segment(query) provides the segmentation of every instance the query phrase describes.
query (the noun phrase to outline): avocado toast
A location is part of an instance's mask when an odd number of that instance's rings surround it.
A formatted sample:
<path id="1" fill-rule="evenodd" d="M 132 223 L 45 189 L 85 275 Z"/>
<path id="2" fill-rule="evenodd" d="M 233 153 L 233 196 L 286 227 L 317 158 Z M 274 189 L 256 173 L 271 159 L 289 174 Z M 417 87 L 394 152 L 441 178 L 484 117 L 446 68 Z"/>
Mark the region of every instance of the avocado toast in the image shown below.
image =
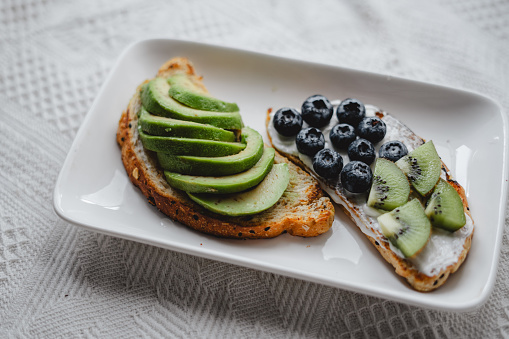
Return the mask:
<path id="1" fill-rule="evenodd" d="M 398 140 L 408 147 L 408 154 L 392 161 L 379 158 L 374 161 L 375 155 L 373 146 L 357 135 L 349 141 L 350 145 L 361 139 L 365 142 L 363 151 L 373 147 L 370 160 L 362 166 L 371 174 L 370 164 L 374 169 L 372 179 L 362 190 L 354 192 L 344 174 L 347 167 L 351 164 L 360 162 L 352 159 L 355 155 L 347 144 L 336 147 L 334 127 L 343 124 L 339 117 L 318 126 L 318 133 L 301 120 L 306 118 L 294 109 L 280 108 L 280 115 L 286 115 L 286 129 L 280 129 L 285 133 L 289 131 L 297 137 L 281 134 L 274 123 L 278 112 L 267 111 L 266 125 L 269 138 L 274 148 L 314 176 L 329 195 L 345 212 L 379 252 L 385 260 L 393 266 L 397 274 L 405 278 L 412 287 L 419 291 L 431 291 L 443 285 L 450 275 L 460 267 L 469 252 L 474 231 L 474 225 L 463 188 L 454 180 L 451 173 L 435 152 L 432 141 L 425 142 L 400 121 L 391 115 L 371 105 L 366 105 L 366 117 L 376 117 L 378 126 L 382 125 L 386 130 L 381 138 L 374 139 L 373 144 L 378 148 Z M 298 140 L 300 131 L 314 131 L 313 138 L 307 138 L 324 148 L 315 155 L 326 150 L 343 148 L 343 157 L 351 161 L 343 167 L 343 160 L 339 161 L 342 170 L 341 175 L 335 174 L 335 178 L 328 178 L 317 173 L 319 168 L 315 167 L 315 156 L 303 154 L 299 149 Z M 449 220 L 441 225 L 441 217 L 447 214 L 459 216 L 460 223 Z M 420 158 L 433 159 L 421 167 Z M 360 120 L 348 123 L 355 126 L 360 125 Z M 351 130 L 359 134 L 359 128 L 352 127 Z M 428 174 L 434 178 L 430 182 L 427 178 Z M 391 194 L 397 187 L 398 194 Z M 323 109 L 326 105 L 322 104 L 319 108 Z M 315 118 L 312 124 L 320 120 Z M 407 234 L 414 233 L 406 239 Z M 401 228 L 402 223 L 407 229 Z M 347 138 L 343 136 L 337 140 Z"/>
<path id="2" fill-rule="evenodd" d="M 307 173 L 278 153 L 264 146 L 259 133 L 244 125 L 236 104 L 207 99 L 208 93 L 200 78 L 196 76 L 192 65 L 186 58 L 175 58 L 168 61 L 159 69 L 156 78 L 146 81 L 139 86 L 120 119 L 117 134 L 117 141 L 121 148 L 122 160 L 129 178 L 141 191 L 153 205 L 169 217 L 198 231 L 222 237 L 237 238 L 269 238 L 285 233 L 306 237 L 315 236 L 326 232 L 331 227 L 334 216 L 334 208 L 329 198 L 324 195 L 317 181 Z M 169 78 L 174 78 L 175 95 L 188 104 L 169 99 L 167 93 L 171 87 Z M 150 136 L 151 130 L 158 134 L 169 132 L 168 136 Z M 187 95 L 189 85 L 194 89 L 194 95 Z M 226 198 L 228 194 L 235 196 L 228 202 Z M 197 149 L 201 152 L 199 156 L 192 155 Z M 216 154 L 218 147 L 224 154 Z M 221 197 L 215 199 L 214 193 Z M 150 150 L 143 146 L 149 145 Z"/>

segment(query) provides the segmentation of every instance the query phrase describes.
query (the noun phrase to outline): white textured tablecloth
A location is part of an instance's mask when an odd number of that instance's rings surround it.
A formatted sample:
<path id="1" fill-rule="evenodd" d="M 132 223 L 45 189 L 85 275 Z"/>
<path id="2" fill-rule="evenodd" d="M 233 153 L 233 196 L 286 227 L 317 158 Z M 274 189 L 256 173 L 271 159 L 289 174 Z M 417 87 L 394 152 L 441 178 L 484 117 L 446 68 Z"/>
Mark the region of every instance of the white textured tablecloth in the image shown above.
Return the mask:
<path id="1" fill-rule="evenodd" d="M 134 41 L 155 36 L 207 42 L 394 75 L 477 91 L 498 101 L 509 112 L 509 2 L 505 0 L 427 1 L 252 1 L 40 0 L 1 0 L 0 5 L 0 337 L 233 337 L 237 338 L 266 337 L 309 337 L 332 338 L 355 337 L 469 337 L 473 338 L 509 336 L 509 244 L 506 225 L 495 288 L 489 300 L 478 311 L 461 314 L 433 311 L 179 253 L 86 231 L 59 219 L 52 209 L 52 194 L 56 178 L 79 126 L 121 50 Z"/>

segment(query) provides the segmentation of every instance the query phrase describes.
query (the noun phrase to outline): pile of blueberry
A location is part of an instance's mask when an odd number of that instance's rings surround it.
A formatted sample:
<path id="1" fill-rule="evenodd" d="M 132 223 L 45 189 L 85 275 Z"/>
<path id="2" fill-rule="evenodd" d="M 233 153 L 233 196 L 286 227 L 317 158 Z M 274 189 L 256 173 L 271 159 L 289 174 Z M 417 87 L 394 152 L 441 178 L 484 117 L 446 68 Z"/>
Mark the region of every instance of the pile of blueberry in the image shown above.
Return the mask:
<path id="1" fill-rule="evenodd" d="M 343 168 L 343 158 L 336 150 L 325 148 L 325 138 L 320 128 L 327 126 L 333 115 L 333 107 L 329 100 L 322 95 L 313 95 L 303 102 L 300 114 L 296 109 L 285 107 L 280 109 L 274 114 L 273 125 L 277 132 L 283 136 L 290 137 L 296 137 L 296 146 L 299 152 L 313 157 L 313 168 L 317 174 L 325 178 L 334 179 L 340 176 L 343 187 L 351 193 L 361 193 L 366 191 L 371 187 L 372 179 L 372 172 L 369 165 L 374 161 L 376 157 L 374 145 L 382 140 L 386 133 L 386 124 L 379 118 L 375 116 L 366 116 L 366 110 L 364 104 L 359 100 L 350 98 L 343 100 L 336 109 L 336 115 L 339 123 L 331 129 L 329 137 L 335 149 L 340 150 L 346 150 L 350 161 Z M 379 157 L 395 161 L 408 153 L 404 144 L 399 141 L 389 141 L 381 146 L 379 150 Z M 311 127 L 302 129 L 303 120 Z"/>

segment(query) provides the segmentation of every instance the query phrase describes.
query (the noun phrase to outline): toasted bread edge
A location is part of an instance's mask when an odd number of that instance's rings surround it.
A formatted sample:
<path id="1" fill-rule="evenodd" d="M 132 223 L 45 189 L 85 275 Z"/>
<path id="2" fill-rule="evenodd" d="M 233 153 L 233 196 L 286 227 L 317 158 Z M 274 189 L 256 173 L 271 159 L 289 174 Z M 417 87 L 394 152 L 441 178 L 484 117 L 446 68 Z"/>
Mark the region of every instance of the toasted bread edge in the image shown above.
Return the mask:
<path id="1" fill-rule="evenodd" d="M 357 225 L 359 230 L 375 247 L 386 261 L 394 267 L 396 273 L 403 278 L 416 290 L 422 292 L 429 292 L 434 290 L 443 285 L 451 274 L 457 271 L 465 260 L 470 249 L 475 228 L 472 232 L 465 240 L 462 251 L 458 257 L 456 262 L 448 266 L 435 275 L 428 276 L 420 272 L 407 260 L 396 255 L 390 248 L 389 243 L 380 243 L 374 238 L 364 233 L 360 230 L 360 226 L 356 224 L 356 220 L 352 215 L 356 211 L 350 211 L 347 207 L 338 204 L 353 222 Z M 471 217 L 471 214 L 463 187 L 450 176 L 447 166 L 442 161 L 442 167 L 446 174 L 447 180 L 456 190 L 462 199 L 465 213 Z M 307 171 L 310 171 L 298 158 L 280 151 L 275 146 L 269 133 L 266 133 L 271 144 L 274 148 L 296 164 L 301 168 Z M 270 121 L 271 108 L 268 108 L 266 116 L 266 127 L 268 132 L 268 125 Z"/>
<path id="2" fill-rule="evenodd" d="M 292 235 L 306 237 L 311 237 L 319 235 L 328 231 L 332 225 L 335 211 L 329 197 L 325 196 L 317 181 L 308 174 L 276 152 L 276 162 L 288 162 L 291 178 L 290 184 L 305 186 L 305 194 L 297 201 L 285 193 L 278 203 L 266 211 L 251 216 L 239 217 L 229 217 L 216 214 L 207 210 L 190 200 L 184 192 L 174 189 L 159 179 L 163 176 L 162 170 L 152 168 L 142 160 L 144 156 L 155 164 L 154 155 L 137 145 L 137 113 L 136 109 L 140 103 L 139 93 L 141 84 L 129 103 L 127 110 L 123 112 L 119 121 L 116 138 L 121 150 L 121 158 L 127 173 L 132 183 L 139 188 L 149 202 L 170 218 L 201 232 L 221 237 L 241 239 L 250 238 L 254 239 L 265 238 L 271 238 L 287 232 Z M 196 77 L 193 65 L 185 58 L 173 58 L 165 63 L 159 70 L 157 76 L 166 77 L 176 73 L 186 73 L 194 77 L 196 81 L 201 81 L 201 77 Z M 285 206 L 291 206 L 291 210 L 287 210 Z"/>

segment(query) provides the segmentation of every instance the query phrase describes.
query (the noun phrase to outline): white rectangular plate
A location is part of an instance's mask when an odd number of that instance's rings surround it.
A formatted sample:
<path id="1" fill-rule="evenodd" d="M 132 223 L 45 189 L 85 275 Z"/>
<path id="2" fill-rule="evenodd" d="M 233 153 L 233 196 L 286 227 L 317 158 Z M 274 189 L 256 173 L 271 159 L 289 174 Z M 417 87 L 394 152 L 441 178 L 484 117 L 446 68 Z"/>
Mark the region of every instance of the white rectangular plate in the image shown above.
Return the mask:
<path id="1" fill-rule="evenodd" d="M 125 50 L 108 77 L 78 133 L 59 176 L 54 193 L 54 207 L 59 216 L 68 221 L 95 231 L 186 253 L 285 275 L 389 299 L 436 309 L 466 311 L 481 305 L 488 297 L 494 285 L 503 229 L 507 187 L 507 119 L 495 102 L 477 94 L 439 86 L 376 74 L 221 47 L 175 40 L 155 39 L 135 43 Z M 136 88 L 142 81 L 153 77 L 159 68 L 168 58 L 183 55 L 192 61 L 211 93 L 220 99 L 239 103 L 245 124 L 258 130 L 266 137 L 264 122 L 267 109 L 288 106 L 300 108 L 302 101 L 311 95 L 320 93 L 332 100 L 354 97 L 392 113 L 425 139 L 433 139 L 441 156 L 466 190 L 476 228 L 471 251 L 462 267 L 438 290 L 425 294 L 417 292 L 408 286 L 381 257 L 376 250 L 338 207 L 332 230 L 317 238 L 302 238 L 285 235 L 269 240 L 227 240 L 201 234 L 169 219 L 148 203 L 139 190 L 131 184 L 124 170 L 115 136 L 119 118 Z"/>

